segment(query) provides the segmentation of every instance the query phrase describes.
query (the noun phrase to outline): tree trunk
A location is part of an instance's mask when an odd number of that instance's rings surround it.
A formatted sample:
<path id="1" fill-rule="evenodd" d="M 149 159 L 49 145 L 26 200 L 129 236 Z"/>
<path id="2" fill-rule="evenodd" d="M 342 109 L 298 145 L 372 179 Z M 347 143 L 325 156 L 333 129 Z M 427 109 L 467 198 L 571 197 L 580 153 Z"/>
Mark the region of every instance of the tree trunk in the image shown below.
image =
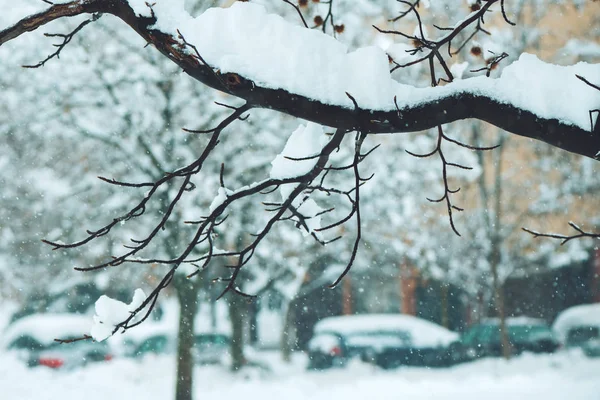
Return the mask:
<path id="1" fill-rule="evenodd" d="M 512 352 L 512 346 L 509 339 L 508 330 L 506 324 L 506 315 L 504 305 L 504 300 L 503 287 L 499 285 L 495 292 L 496 302 L 496 306 L 498 314 L 500 321 L 500 335 L 502 350 L 502 355 L 506 360 L 510 359 Z"/>
<path id="2" fill-rule="evenodd" d="M 489 258 L 491 274 L 492 274 L 493 307 L 495 311 L 495 315 L 499 318 L 500 341 L 502 354 L 504 358 L 509 359 L 511 354 L 511 348 L 506 325 L 506 320 L 503 291 L 498 269 L 501 261 L 501 247 L 504 240 L 501 230 L 503 221 L 502 196 L 502 157 L 506 138 L 504 134 L 500 134 L 497 151 L 494 153 L 496 158 L 493 163 L 495 166 L 493 173 L 494 180 L 493 185 L 493 191 L 489 190 L 486 183 L 486 164 L 484 160 L 482 152 L 477 152 L 479 163 L 482 169 L 479 179 L 479 187 L 483 208 L 486 209 L 484 215 L 486 222 L 491 247 Z M 479 135 L 480 131 L 478 124 L 473 124 L 473 134 L 474 142 L 481 146 Z M 493 202 L 490 200 L 493 196 Z"/>
<path id="3" fill-rule="evenodd" d="M 174 281 L 180 308 L 177 354 L 177 358 L 176 391 L 175 400 L 193 400 L 193 374 L 194 360 L 192 354 L 192 349 L 194 345 L 194 318 L 197 312 L 198 306 L 198 290 L 194 282 L 181 275 L 176 275 Z"/>
<path id="4" fill-rule="evenodd" d="M 491 262 L 493 282 L 494 298 L 494 306 L 496 315 L 499 319 L 500 340 L 502 355 L 505 359 L 510 359 L 511 355 L 511 345 L 509 339 L 506 323 L 506 317 L 504 303 L 503 288 L 499 281 L 497 266 L 498 268 L 498 258 L 493 255 L 498 252 L 493 250 Z"/>
<path id="5" fill-rule="evenodd" d="M 244 319 L 246 304 L 245 299 L 238 295 L 232 292 L 230 292 L 228 296 L 229 306 L 229 314 L 232 328 L 231 347 L 230 346 L 232 362 L 231 367 L 232 371 L 237 371 L 243 367 L 246 363 L 244 352 Z"/>
<path id="6" fill-rule="evenodd" d="M 292 352 L 296 346 L 297 341 L 296 328 L 295 322 L 296 322 L 295 310 L 294 301 L 288 303 L 283 326 L 281 340 L 281 348 L 282 360 L 287 363 L 291 362 L 291 356 Z"/>
<path id="7" fill-rule="evenodd" d="M 504 302 L 503 285 L 500 281 L 498 268 L 501 261 L 501 248 L 503 240 L 501 232 L 503 211 L 502 206 L 502 161 L 503 149 L 496 152 L 494 189 L 495 199 L 494 210 L 495 208 L 495 215 L 492 233 L 491 237 L 492 241 L 491 259 L 496 313 L 500 320 L 500 338 L 502 350 L 502 356 L 506 359 L 510 359 L 511 355 L 511 346 L 506 325 L 506 316 Z M 504 135 L 501 135 L 499 142 L 500 147 L 505 142 Z"/>
<path id="8" fill-rule="evenodd" d="M 443 283 L 440 288 L 441 292 L 441 323 L 445 328 L 449 328 L 449 303 L 448 299 L 449 293 L 449 289 L 448 284 Z"/>
<path id="9" fill-rule="evenodd" d="M 352 288 L 351 273 L 345 276 L 342 282 L 342 315 L 353 315 L 353 297 Z"/>

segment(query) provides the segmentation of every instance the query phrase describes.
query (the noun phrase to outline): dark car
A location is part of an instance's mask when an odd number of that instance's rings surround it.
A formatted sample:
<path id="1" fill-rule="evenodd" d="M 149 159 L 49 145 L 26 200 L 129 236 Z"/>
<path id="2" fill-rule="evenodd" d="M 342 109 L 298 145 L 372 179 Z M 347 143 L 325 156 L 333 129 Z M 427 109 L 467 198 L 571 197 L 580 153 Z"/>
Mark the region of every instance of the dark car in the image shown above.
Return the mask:
<path id="1" fill-rule="evenodd" d="M 313 336 L 308 345 L 309 355 L 309 369 L 321 369 L 345 366 L 350 360 L 357 359 L 375 364 L 383 368 L 392 368 L 404 365 L 410 365 L 429 366 L 436 363 L 440 349 L 457 338 L 456 334 L 431 322 L 413 316 L 396 314 L 368 314 L 327 318 L 321 321 L 315 326 Z"/>
<path id="2" fill-rule="evenodd" d="M 567 332 L 565 343 L 566 348 L 581 348 L 586 355 L 590 357 L 600 357 L 600 326 L 582 325 L 578 325 L 570 328 Z"/>
<path id="3" fill-rule="evenodd" d="M 168 334 L 154 334 L 142 340 L 139 344 L 135 345 L 134 343 L 128 343 L 128 345 L 131 349 L 127 355 L 133 358 L 141 358 L 148 354 L 171 354 L 175 352 L 174 340 L 172 340 Z"/>
<path id="4" fill-rule="evenodd" d="M 193 350 L 193 355 L 194 359 L 197 364 L 219 364 L 224 362 L 229 353 L 230 341 L 230 337 L 227 335 L 219 333 L 199 333 L 195 335 L 195 342 Z"/>
<path id="5" fill-rule="evenodd" d="M 600 357 L 600 303 L 575 305 L 574 306 L 562 311 L 557 317 L 553 324 L 553 330 L 559 338 L 563 341 L 566 348 L 581 348 L 585 354 L 591 357 Z"/>
<path id="6" fill-rule="evenodd" d="M 69 314 L 38 314 L 23 318 L 14 322 L 8 328 L 3 338 L 7 350 L 13 352 L 30 367 L 43 366 L 58 369 L 72 369 L 84 366 L 92 362 L 100 362 L 112 359 L 112 355 L 106 342 L 97 342 L 90 340 L 77 340 L 70 343 L 60 343 L 54 339 L 68 340 L 80 338 L 90 330 L 92 317 Z"/>
<path id="7" fill-rule="evenodd" d="M 224 362 L 229 350 L 230 340 L 229 336 L 221 333 L 196 333 L 195 338 L 194 345 L 192 349 L 192 356 L 196 364 L 218 364 Z M 176 335 L 169 330 L 162 332 L 159 330 L 152 330 L 152 333 L 142 338 L 137 338 L 137 344 L 132 342 L 128 343 L 129 351 L 127 352 L 129 357 L 140 358 L 150 354 L 175 354 L 177 345 Z"/>
<path id="8" fill-rule="evenodd" d="M 483 357 L 501 357 L 503 353 L 500 331 L 500 324 L 498 320 L 492 319 L 473 326 L 463 335 L 459 341 L 450 345 L 448 355 L 452 363 L 469 361 Z M 511 354 L 516 355 L 526 352 L 541 353 L 551 353 L 557 350 L 561 345 L 548 325 L 542 320 L 530 318 L 517 317 L 517 318 L 507 318 L 506 323 Z"/>

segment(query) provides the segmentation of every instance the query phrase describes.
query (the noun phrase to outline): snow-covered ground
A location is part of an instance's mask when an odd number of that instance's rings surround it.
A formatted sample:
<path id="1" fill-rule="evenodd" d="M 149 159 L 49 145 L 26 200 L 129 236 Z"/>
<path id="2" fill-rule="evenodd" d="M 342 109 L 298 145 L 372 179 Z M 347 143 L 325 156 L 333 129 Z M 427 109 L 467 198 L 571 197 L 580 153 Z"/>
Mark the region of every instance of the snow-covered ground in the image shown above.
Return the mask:
<path id="1" fill-rule="evenodd" d="M 320 372 L 304 371 L 305 358 L 298 357 L 290 367 L 278 363 L 276 353 L 257 353 L 272 368 L 271 373 L 257 370 L 234 375 L 221 367 L 200 367 L 195 370 L 196 399 L 274 399 L 283 398 L 287 400 L 306 399 L 322 400 L 343 399 L 424 399 L 493 400 L 497 399 L 590 400 L 600 399 L 600 359 L 589 359 L 576 352 L 540 356 L 527 354 L 507 362 L 496 359 L 488 359 L 447 369 L 434 370 L 414 368 L 406 368 L 393 371 L 383 371 L 364 364 L 351 365 L 348 369 Z M 140 362 L 124 359 L 119 359 L 71 372 L 62 372 L 39 367 L 28 369 L 9 354 L 0 354 L 0 398 L 7 400 L 60 400 L 83 399 L 89 400 L 124 399 L 164 400 L 173 398 L 174 376 L 174 359 L 169 357 L 147 358 Z"/>

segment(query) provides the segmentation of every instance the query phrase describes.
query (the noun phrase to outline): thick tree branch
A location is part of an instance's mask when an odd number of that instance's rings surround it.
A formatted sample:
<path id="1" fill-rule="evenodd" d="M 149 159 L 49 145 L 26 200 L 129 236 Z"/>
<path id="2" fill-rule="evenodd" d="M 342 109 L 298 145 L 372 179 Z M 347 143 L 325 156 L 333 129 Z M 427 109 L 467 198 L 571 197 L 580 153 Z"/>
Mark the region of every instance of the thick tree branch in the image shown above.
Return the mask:
<path id="1" fill-rule="evenodd" d="M 600 135 L 556 119 L 542 118 L 531 112 L 486 96 L 469 93 L 452 93 L 427 102 L 397 110 L 371 110 L 363 108 L 358 112 L 352 108 L 336 105 L 325 104 L 281 89 L 273 89 L 262 87 L 238 74 L 221 74 L 189 52 L 183 40 L 151 28 L 155 21 L 154 17 L 137 16 L 125 0 L 77 0 L 67 3 L 53 5 L 44 11 L 27 17 L 0 32 L 0 46 L 24 33 L 32 31 L 56 19 L 84 14 L 107 13 L 120 18 L 163 54 L 182 68 L 187 74 L 206 85 L 246 100 L 253 108 L 272 109 L 328 126 L 350 131 L 358 127 L 366 134 L 411 132 L 424 130 L 462 119 L 472 118 L 485 121 L 514 134 L 543 141 L 556 147 L 595 159 L 600 149 Z"/>

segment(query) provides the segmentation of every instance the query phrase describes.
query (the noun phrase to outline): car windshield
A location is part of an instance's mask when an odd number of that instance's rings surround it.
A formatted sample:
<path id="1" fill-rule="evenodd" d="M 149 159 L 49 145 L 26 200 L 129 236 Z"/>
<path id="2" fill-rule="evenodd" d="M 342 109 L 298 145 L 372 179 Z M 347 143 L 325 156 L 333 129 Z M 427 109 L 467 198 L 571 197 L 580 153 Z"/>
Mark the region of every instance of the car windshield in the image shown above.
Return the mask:
<path id="1" fill-rule="evenodd" d="M 394 332 L 359 332 L 346 336 L 346 344 L 350 347 L 393 347 L 406 346 L 410 344 L 410 335 L 406 332 L 392 331 Z"/>

